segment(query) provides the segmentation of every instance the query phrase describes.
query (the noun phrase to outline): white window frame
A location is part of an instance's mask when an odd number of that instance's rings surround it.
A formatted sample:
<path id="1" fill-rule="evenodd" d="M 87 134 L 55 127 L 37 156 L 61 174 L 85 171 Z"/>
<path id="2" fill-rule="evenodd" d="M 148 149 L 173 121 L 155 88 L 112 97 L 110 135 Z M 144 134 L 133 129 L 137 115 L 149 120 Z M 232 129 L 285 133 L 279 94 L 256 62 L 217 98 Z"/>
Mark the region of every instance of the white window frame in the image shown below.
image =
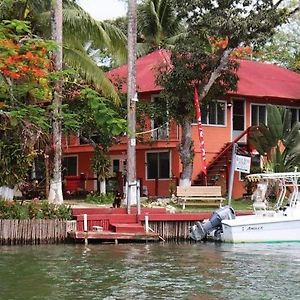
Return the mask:
<path id="1" fill-rule="evenodd" d="M 288 109 L 296 109 L 297 111 L 297 122 L 300 122 L 300 114 L 299 116 L 300 112 L 300 107 L 298 106 L 284 106 Z"/>
<path id="2" fill-rule="evenodd" d="M 227 127 L 227 109 L 226 111 L 227 106 L 227 102 L 224 100 L 214 99 L 213 102 L 217 102 L 225 104 L 224 105 L 224 125 L 222 124 L 214 124 L 204 123 L 203 121 L 203 117 L 202 110 L 200 107 L 201 111 L 201 120 L 202 126 L 213 127 Z M 209 112 L 207 115 L 209 121 Z M 192 125 L 197 125 L 197 123 L 193 123 Z M 209 102 L 208 106 L 210 104 Z"/>
<path id="3" fill-rule="evenodd" d="M 167 178 L 158 178 L 158 180 L 170 180 L 171 176 L 172 160 L 172 150 L 168 149 L 165 150 L 151 151 L 145 151 L 145 179 L 148 181 L 154 181 L 157 179 L 149 179 L 148 176 L 148 171 L 147 173 L 148 167 L 147 154 L 150 153 L 168 153 L 169 155 L 169 177 Z"/>
<path id="4" fill-rule="evenodd" d="M 265 123 L 267 126 L 267 105 L 262 103 L 256 103 L 252 102 L 251 104 L 250 102 L 250 122 L 251 126 L 258 126 L 260 123 L 257 125 L 252 125 L 252 107 L 255 106 L 264 106 L 266 108 L 265 113 L 265 117 L 266 123 Z"/>

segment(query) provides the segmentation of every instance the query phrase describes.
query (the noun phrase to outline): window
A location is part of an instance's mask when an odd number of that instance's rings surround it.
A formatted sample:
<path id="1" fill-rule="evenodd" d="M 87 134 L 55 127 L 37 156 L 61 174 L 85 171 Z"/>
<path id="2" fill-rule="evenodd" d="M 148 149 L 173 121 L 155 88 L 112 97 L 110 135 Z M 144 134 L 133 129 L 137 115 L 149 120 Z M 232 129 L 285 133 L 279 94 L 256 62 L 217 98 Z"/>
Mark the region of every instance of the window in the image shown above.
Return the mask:
<path id="1" fill-rule="evenodd" d="M 152 138 L 155 140 L 164 139 L 168 139 L 169 135 L 169 127 L 168 120 L 169 116 L 168 111 L 168 103 L 163 100 L 158 96 L 154 96 L 152 99 L 152 103 L 154 110 L 153 116 L 151 118 L 151 125 L 152 129 L 156 129 L 152 131 Z"/>
<path id="2" fill-rule="evenodd" d="M 157 179 L 155 178 L 162 179 L 166 179 L 170 177 L 170 153 L 168 152 L 151 152 L 147 153 L 147 179 Z"/>
<path id="3" fill-rule="evenodd" d="M 113 159 L 112 164 L 112 169 L 113 173 L 115 173 L 119 172 L 120 166 L 120 160 L 118 159 Z"/>
<path id="4" fill-rule="evenodd" d="M 264 105 L 252 105 L 251 108 L 251 125 L 253 126 L 257 126 L 262 123 L 262 124 L 266 124 L 267 117 L 266 106 Z"/>
<path id="5" fill-rule="evenodd" d="M 223 101 L 212 101 L 214 102 L 210 102 L 207 106 L 203 106 L 201 111 L 202 115 L 202 122 L 203 124 L 216 125 L 225 125 L 225 102 Z"/>
<path id="6" fill-rule="evenodd" d="M 67 156 L 63 158 L 63 164 L 62 162 L 63 167 L 62 171 L 64 176 L 77 176 L 77 156 Z"/>
<path id="7" fill-rule="evenodd" d="M 93 134 L 92 135 L 83 137 L 83 136 L 80 135 L 79 138 L 80 145 L 89 144 L 90 144 L 90 140 L 91 140 L 95 143 L 97 144 L 101 144 L 103 141 L 103 139 L 101 139 L 101 135 Z"/>
<path id="8" fill-rule="evenodd" d="M 300 109 L 296 108 L 287 108 L 291 113 L 291 127 L 292 127 L 296 124 L 294 123 L 300 122 Z"/>
<path id="9" fill-rule="evenodd" d="M 232 126 L 234 131 L 244 131 L 245 127 L 244 128 L 245 120 L 245 115 L 244 104 L 244 100 L 233 99 L 232 118 L 232 122 L 233 122 Z"/>

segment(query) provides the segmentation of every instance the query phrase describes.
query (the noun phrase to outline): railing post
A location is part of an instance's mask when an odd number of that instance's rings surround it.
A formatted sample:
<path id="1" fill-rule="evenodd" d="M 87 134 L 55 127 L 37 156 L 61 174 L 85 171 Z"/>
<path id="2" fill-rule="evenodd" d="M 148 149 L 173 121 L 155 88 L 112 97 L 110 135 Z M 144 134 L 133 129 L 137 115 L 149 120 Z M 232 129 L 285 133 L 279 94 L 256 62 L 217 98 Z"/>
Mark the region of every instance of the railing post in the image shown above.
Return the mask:
<path id="1" fill-rule="evenodd" d="M 149 231 L 149 217 L 147 213 L 145 215 L 145 230 L 147 234 Z"/>
<path id="2" fill-rule="evenodd" d="M 87 214 L 83 214 L 83 226 L 84 232 L 87 232 L 88 230 L 88 225 Z"/>

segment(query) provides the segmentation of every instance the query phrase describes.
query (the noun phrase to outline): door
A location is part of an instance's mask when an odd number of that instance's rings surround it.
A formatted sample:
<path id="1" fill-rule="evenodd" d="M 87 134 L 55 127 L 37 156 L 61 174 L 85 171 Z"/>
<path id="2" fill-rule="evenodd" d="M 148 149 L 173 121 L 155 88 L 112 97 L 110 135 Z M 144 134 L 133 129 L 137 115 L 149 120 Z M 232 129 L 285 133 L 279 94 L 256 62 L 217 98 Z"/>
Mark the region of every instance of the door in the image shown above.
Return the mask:
<path id="1" fill-rule="evenodd" d="M 242 100 L 235 99 L 234 101 L 233 99 L 232 118 L 232 140 L 233 140 L 241 134 L 245 129 L 245 102 L 246 101 Z"/>

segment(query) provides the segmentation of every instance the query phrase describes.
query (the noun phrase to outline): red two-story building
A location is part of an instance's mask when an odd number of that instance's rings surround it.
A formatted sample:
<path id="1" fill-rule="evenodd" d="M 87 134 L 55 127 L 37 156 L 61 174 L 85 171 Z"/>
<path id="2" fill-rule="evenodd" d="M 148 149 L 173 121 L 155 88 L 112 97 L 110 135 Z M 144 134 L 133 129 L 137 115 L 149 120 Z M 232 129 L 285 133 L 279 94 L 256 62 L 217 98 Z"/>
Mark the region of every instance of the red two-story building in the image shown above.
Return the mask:
<path id="1" fill-rule="evenodd" d="M 225 96 L 210 103 L 208 107 L 202 109 L 202 117 L 206 156 L 208 166 L 207 183 L 221 185 L 225 194 L 228 185 L 229 163 L 231 155 L 232 143 L 236 142 L 244 147 L 247 143 L 247 128 L 266 121 L 266 104 L 284 105 L 291 110 L 293 122 L 300 121 L 300 75 L 285 68 L 271 64 L 245 60 L 239 60 L 240 66 L 237 72 L 239 79 L 237 91 L 233 92 L 228 92 Z M 173 120 L 160 128 L 155 119 L 145 120 L 150 131 L 137 135 L 136 153 L 137 165 L 137 177 L 140 181 L 142 193 L 151 196 L 169 196 L 178 182 L 181 170 L 181 164 L 178 151 L 178 147 L 181 137 L 181 129 Z M 159 50 L 137 59 L 137 87 L 139 101 L 154 101 L 161 91 L 161 87 L 155 84 L 156 69 L 158 65 L 169 60 L 168 51 Z M 94 177 L 91 167 L 91 159 L 93 155 L 93 149 L 90 145 L 80 144 L 79 138 L 71 137 L 66 140 L 63 151 L 67 175 L 79 176 L 80 174 L 88 178 Z M 127 150 L 126 137 L 118 143 L 112 146 L 110 150 L 112 176 L 118 172 L 124 172 L 126 168 L 126 154 Z M 196 123 L 192 129 L 195 152 L 192 184 L 200 184 L 199 175 L 201 170 L 200 159 L 200 148 Z M 127 74 L 127 64 L 109 71 L 108 76 L 114 81 L 121 79 L 126 82 Z M 241 197 L 245 191 L 241 174 L 235 172 L 233 198 Z M 94 180 L 88 180 L 85 185 L 85 189 L 92 190 L 97 187 Z M 126 92 L 125 85 L 122 92 Z"/>

